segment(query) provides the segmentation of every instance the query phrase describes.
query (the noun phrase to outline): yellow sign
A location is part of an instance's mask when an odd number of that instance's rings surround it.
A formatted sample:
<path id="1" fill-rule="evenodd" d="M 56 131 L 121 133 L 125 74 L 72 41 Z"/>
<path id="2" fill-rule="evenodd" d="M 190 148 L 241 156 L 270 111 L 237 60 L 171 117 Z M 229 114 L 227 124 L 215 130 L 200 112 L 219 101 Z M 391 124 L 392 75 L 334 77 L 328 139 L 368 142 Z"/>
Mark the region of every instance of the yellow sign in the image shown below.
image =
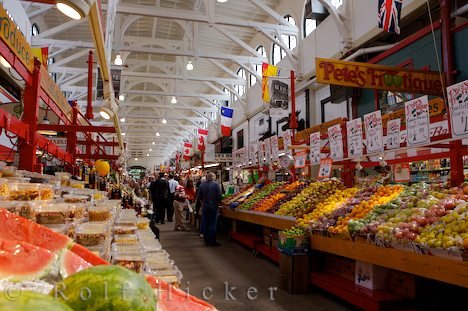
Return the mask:
<path id="1" fill-rule="evenodd" d="M 40 77 L 41 87 L 49 96 L 56 104 L 69 119 L 70 117 L 71 108 L 67 100 L 62 93 L 62 92 L 57 85 L 51 78 L 47 70 L 41 65 L 40 73 Z"/>
<path id="2" fill-rule="evenodd" d="M 33 55 L 32 50 L 29 44 L 26 39 L 13 21 L 2 6 L 0 6 L 0 36 L 1 40 L 7 44 L 11 50 L 21 61 L 30 72 L 32 72 L 34 67 Z"/>
<path id="3" fill-rule="evenodd" d="M 392 91 L 443 96 L 443 84 L 439 73 L 433 71 L 411 70 L 396 67 L 355 62 L 351 62 L 331 59 L 316 58 L 316 72 L 317 82 L 327 84 L 341 85 L 349 87 L 364 88 L 387 90 Z"/>

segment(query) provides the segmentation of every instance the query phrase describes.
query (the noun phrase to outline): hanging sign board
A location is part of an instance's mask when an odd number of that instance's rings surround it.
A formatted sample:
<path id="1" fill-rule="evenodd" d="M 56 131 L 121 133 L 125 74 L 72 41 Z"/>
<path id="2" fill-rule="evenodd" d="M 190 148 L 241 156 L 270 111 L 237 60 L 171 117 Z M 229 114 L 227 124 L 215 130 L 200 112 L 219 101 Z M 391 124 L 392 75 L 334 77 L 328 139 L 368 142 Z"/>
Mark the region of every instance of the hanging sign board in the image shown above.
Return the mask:
<path id="1" fill-rule="evenodd" d="M 468 135 L 468 80 L 447 87 L 447 93 L 448 101 L 450 112 L 450 116 L 452 135 L 455 137 L 463 137 Z"/>
<path id="2" fill-rule="evenodd" d="M 332 170 L 332 168 L 333 160 L 330 158 L 325 158 L 320 160 L 320 165 L 318 174 L 317 179 L 321 179 L 330 178 Z"/>
<path id="3" fill-rule="evenodd" d="M 443 95 L 443 85 L 441 81 L 439 72 L 433 71 L 413 70 L 396 67 L 356 62 L 342 61 L 340 60 L 316 58 L 316 72 L 317 82 L 327 84 L 339 85 L 358 88 L 366 88 L 382 90 L 387 90 L 395 92 L 403 92 L 421 94 L 427 94 L 441 96 Z"/>
<path id="4" fill-rule="evenodd" d="M 263 165 L 264 163 L 264 149 L 263 142 L 259 141 L 257 143 L 258 157 L 259 161 L 259 165 Z"/>
<path id="5" fill-rule="evenodd" d="M 279 152 L 278 141 L 278 137 L 279 136 L 275 135 L 270 138 L 271 144 L 272 158 L 275 162 L 279 161 Z"/>
<path id="6" fill-rule="evenodd" d="M 429 112 L 428 98 L 427 95 L 413 100 L 409 101 L 405 103 L 405 110 L 407 130 L 407 142 L 408 146 L 413 145 L 417 145 L 424 144 L 430 142 Z"/>
<path id="7" fill-rule="evenodd" d="M 397 182 L 409 182 L 410 180 L 410 169 L 409 164 L 405 163 L 407 164 L 399 164 L 394 166 L 394 181 Z"/>
<path id="8" fill-rule="evenodd" d="M 0 38 L 10 49 L 18 58 L 24 65 L 28 70 L 28 71 L 32 73 L 34 68 L 34 59 L 33 52 L 29 44 L 24 36 L 15 23 L 11 18 L 4 8 L 0 5 Z"/>
<path id="9" fill-rule="evenodd" d="M 380 110 L 364 115 L 364 122 L 366 134 L 366 139 L 367 143 L 366 147 L 367 149 L 367 153 L 379 152 L 384 150 L 383 140 L 382 123 L 381 111 Z"/>
<path id="10" fill-rule="evenodd" d="M 264 140 L 264 150 L 265 154 L 266 162 L 268 165 L 271 161 L 271 142 L 270 138 L 268 138 Z"/>
<path id="11" fill-rule="evenodd" d="M 256 165 L 256 159 L 255 146 L 255 142 L 250 142 L 249 145 L 249 158 L 252 163 L 252 165 Z"/>
<path id="12" fill-rule="evenodd" d="M 311 165 L 317 165 L 320 163 L 321 155 L 321 143 L 320 132 L 315 132 L 311 134 L 310 135 L 310 156 L 309 154 Z"/>
<path id="13" fill-rule="evenodd" d="M 292 145 L 292 138 L 290 130 L 287 130 L 283 132 L 283 139 L 284 153 L 291 156 L 293 155 L 292 152 L 292 150 L 287 147 Z"/>
<path id="14" fill-rule="evenodd" d="M 328 128 L 328 136 L 330 147 L 330 154 L 331 158 L 335 160 L 339 160 L 343 158 L 343 145 L 341 127 L 339 123 L 335 125 Z"/>
<path id="15" fill-rule="evenodd" d="M 294 157 L 294 167 L 297 168 L 304 168 L 306 165 L 307 153 L 305 152 L 298 152 Z"/>
<path id="16" fill-rule="evenodd" d="M 390 120 L 387 123 L 387 132 L 386 141 L 387 149 L 395 149 L 400 148 L 400 136 L 401 120 L 399 117 L 398 119 Z"/>
<path id="17" fill-rule="evenodd" d="M 279 163 L 281 168 L 285 169 L 289 169 L 293 167 L 294 165 L 294 159 L 292 156 L 288 155 L 285 155 L 280 158 L 280 162 Z"/>
<path id="18" fill-rule="evenodd" d="M 353 120 L 346 122 L 347 129 L 348 157 L 360 156 L 363 154 L 363 150 L 362 129 L 362 124 L 361 117 Z"/>

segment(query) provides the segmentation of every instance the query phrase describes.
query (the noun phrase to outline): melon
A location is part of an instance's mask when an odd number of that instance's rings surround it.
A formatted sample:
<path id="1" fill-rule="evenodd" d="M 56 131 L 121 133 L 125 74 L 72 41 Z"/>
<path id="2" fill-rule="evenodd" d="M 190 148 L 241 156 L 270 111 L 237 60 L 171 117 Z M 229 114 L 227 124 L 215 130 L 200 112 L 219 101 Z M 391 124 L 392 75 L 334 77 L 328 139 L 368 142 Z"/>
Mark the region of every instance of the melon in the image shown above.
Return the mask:
<path id="1" fill-rule="evenodd" d="M 141 275 L 120 266 L 106 265 L 100 265 L 83 270 L 72 275 L 57 284 L 50 294 L 61 301 L 67 304 L 74 310 L 100 311 L 117 310 L 148 311 L 156 310 L 156 298 L 152 288 Z"/>
<path id="2" fill-rule="evenodd" d="M 79 244 L 75 243 L 70 249 L 72 252 L 85 260 L 94 266 L 99 265 L 108 265 L 109 263 L 89 250 L 85 247 Z"/>
<path id="3" fill-rule="evenodd" d="M 30 220 L 24 218 L 0 208 L 0 238 L 8 240 L 23 241 L 54 252 L 58 251 L 72 244 L 72 240 L 68 237 L 58 233 L 46 227 L 40 225 Z"/>
<path id="4" fill-rule="evenodd" d="M 29 244 L 30 243 L 0 239 L 0 279 L 6 279 L 13 282 L 20 281 L 26 281 L 39 279 L 47 274 L 50 269 L 55 263 L 57 259 L 56 254 L 48 250 Z"/>
<path id="5" fill-rule="evenodd" d="M 65 278 L 75 273 L 88 268 L 92 266 L 91 264 L 82 258 L 70 251 L 66 249 L 61 252 L 59 263 L 59 270 L 62 277 Z"/>
<path id="6" fill-rule="evenodd" d="M 103 177 L 108 175 L 110 171 L 110 165 L 108 161 L 100 159 L 95 162 L 95 165 L 96 171 L 99 175 L 99 176 Z"/>
<path id="7" fill-rule="evenodd" d="M 63 303 L 47 295 L 42 294 L 30 291 L 26 291 L 16 292 L 9 291 L 7 292 L 0 292 L 0 310 L 5 311 L 13 310 L 18 311 L 44 310 L 51 311 L 73 311 L 70 307 Z"/>

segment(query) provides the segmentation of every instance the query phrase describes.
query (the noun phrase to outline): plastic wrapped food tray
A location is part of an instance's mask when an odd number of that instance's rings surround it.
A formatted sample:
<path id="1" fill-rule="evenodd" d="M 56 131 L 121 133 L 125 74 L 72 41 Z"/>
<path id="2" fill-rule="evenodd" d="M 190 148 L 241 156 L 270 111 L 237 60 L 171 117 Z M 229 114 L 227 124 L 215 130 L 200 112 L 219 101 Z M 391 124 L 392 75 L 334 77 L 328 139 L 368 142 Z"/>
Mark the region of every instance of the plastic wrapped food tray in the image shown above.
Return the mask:
<path id="1" fill-rule="evenodd" d="M 33 204 L 33 206 L 35 221 L 40 224 L 65 224 L 67 220 L 69 213 L 68 206 L 65 204 L 60 204 L 44 202 L 41 204 Z"/>
<path id="2" fill-rule="evenodd" d="M 138 229 L 142 230 L 149 229 L 149 225 L 150 221 L 148 218 L 138 218 L 137 225 Z"/>
<path id="3" fill-rule="evenodd" d="M 105 242 L 107 234 L 107 227 L 101 224 L 97 225 L 93 225 L 92 223 L 85 223 L 77 226 L 75 233 L 75 238 L 76 242 L 84 246 L 90 246 L 102 244 Z"/>
<path id="4" fill-rule="evenodd" d="M 115 225 L 112 230 L 114 234 L 120 235 L 125 234 L 136 234 L 137 230 L 137 227 L 133 226 L 123 226 Z"/>
<path id="5" fill-rule="evenodd" d="M 142 257 L 138 255 L 132 255 L 114 254 L 112 260 L 113 264 L 125 267 L 138 273 L 140 273 L 143 269 L 143 264 L 144 262 Z"/>
<path id="6" fill-rule="evenodd" d="M 19 213 L 19 209 L 20 203 L 19 205 L 17 201 L 0 201 L 0 208 L 3 208 L 9 211 L 10 212 L 15 213 Z"/>
<path id="7" fill-rule="evenodd" d="M 48 200 L 53 199 L 54 195 L 53 188 L 51 185 L 43 184 L 18 183 L 17 183 L 12 183 L 10 186 L 10 190 L 9 197 L 10 200 L 21 201 Z"/>
<path id="8" fill-rule="evenodd" d="M 65 194 L 67 195 L 63 195 L 64 201 L 66 203 L 84 203 L 88 202 L 88 198 L 90 197 L 83 195 L 79 195 Z"/>
<path id="9" fill-rule="evenodd" d="M 89 209 L 88 212 L 88 217 L 90 222 L 101 221 L 109 220 L 111 217 L 111 212 L 109 208 L 107 207 L 99 206 L 101 207 L 94 207 Z"/>
<path id="10" fill-rule="evenodd" d="M 134 234 L 125 234 L 119 235 L 115 234 L 113 238 L 116 243 L 122 242 L 125 243 L 138 243 L 138 237 Z"/>

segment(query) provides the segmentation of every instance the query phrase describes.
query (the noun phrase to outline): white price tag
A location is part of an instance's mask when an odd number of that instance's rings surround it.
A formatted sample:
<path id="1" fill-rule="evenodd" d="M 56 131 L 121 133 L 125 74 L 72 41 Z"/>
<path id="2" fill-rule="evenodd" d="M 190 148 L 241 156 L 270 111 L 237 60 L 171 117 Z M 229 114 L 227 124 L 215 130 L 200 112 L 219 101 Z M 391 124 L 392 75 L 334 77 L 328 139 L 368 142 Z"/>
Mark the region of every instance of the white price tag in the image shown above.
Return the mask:
<path id="1" fill-rule="evenodd" d="M 346 126 L 347 124 L 347 130 L 348 156 L 351 157 L 355 156 L 359 156 L 363 154 L 362 129 L 361 117 L 353 120 L 347 121 Z"/>
<path id="2" fill-rule="evenodd" d="M 367 149 L 367 153 L 379 152 L 384 150 L 383 139 L 382 122 L 381 111 L 380 110 L 364 115 L 364 122 L 366 134 L 366 139 L 367 143 L 366 147 Z"/>
<path id="3" fill-rule="evenodd" d="M 310 135 L 310 156 L 309 154 L 311 165 L 317 165 L 320 163 L 321 155 L 321 141 L 320 132 L 315 132 L 311 134 Z"/>
<path id="4" fill-rule="evenodd" d="M 386 141 L 387 149 L 396 149 L 400 147 L 400 136 L 401 120 L 399 117 L 398 119 L 390 120 L 387 123 L 387 132 Z"/>
<path id="5" fill-rule="evenodd" d="M 320 165 L 318 175 L 318 179 L 330 178 L 332 169 L 333 160 L 329 158 L 325 158 L 320 160 Z"/>
<path id="6" fill-rule="evenodd" d="M 341 127 L 339 123 L 335 125 L 328 128 L 328 136 L 330 147 L 330 154 L 331 158 L 335 160 L 339 160 L 343 158 L 343 145 Z"/>
<path id="7" fill-rule="evenodd" d="M 279 161 L 279 154 L 278 141 L 278 137 L 279 136 L 275 135 L 270 138 L 271 144 L 272 155 L 273 161 Z"/>
<path id="8" fill-rule="evenodd" d="M 449 104 L 452 135 L 456 137 L 462 137 L 468 135 L 468 80 L 464 81 L 448 87 L 447 88 L 448 104 Z"/>
<path id="9" fill-rule="evenodd" d="M 407 129 L 407 145 L 418 145 L 430 142 L 429 114 L 429 108 L 428 99 L 427 95 L 407 102 L 405 104 L 406 125 Z"/>

